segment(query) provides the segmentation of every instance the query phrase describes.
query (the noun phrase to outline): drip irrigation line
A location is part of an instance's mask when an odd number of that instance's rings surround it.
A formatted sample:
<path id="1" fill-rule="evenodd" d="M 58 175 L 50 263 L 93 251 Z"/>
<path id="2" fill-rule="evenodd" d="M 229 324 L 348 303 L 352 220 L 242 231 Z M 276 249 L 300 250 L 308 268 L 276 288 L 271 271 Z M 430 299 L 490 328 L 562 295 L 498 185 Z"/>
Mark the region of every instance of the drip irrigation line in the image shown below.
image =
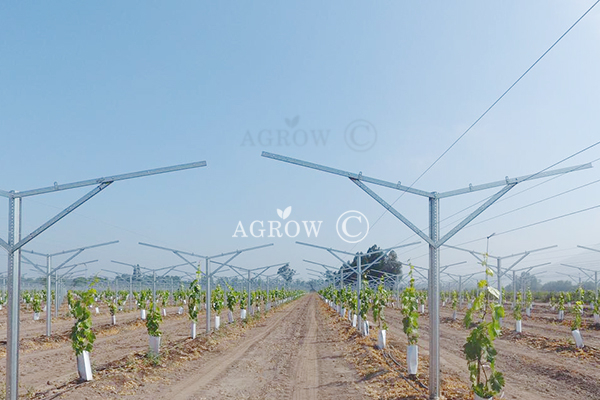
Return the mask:
<path id="1" fill-rule="evenodd" d="M 413 181 L 409 187 L 410 189 L 428 172 L 476 125 L 490 112 L 492 108 L 502 100 L 527 74 L 553 49 L 578 23 L 600 2 L 600 0 L 597 0 L 594 4 L 569 27 L 544 53 L 507 89 L 458 137 L 430 166 Z M 371 230 L 383 217 L 387 211 L 386 209 L 372 225 Z M 392 206 L 403 197 L 406 191 L 403 191 L 391 205 Z M 357 245 L 356 243 L 353 248 Z"/>
<path id="2" fill-rule="evenodd" d="M 388 359 L 392 360 L 396 365 L 404 369 L 406 369 L 396 361 L 388 352 L 382 351 L 382 355 L 383 354 L 387 364 L 391 369 L 393 371 L 397 373 L 400 378 L 404 379 L 418 394 L 415 396 L 422 397 L 427 400 L 428 396 L 421 393 L 423 392 L 417 388 L 406 375 L 394 368 L 394 366 L 389 363 Z M 416 380 L 419 384 L 427 390 L 427 389 L 420 381 Z"/>

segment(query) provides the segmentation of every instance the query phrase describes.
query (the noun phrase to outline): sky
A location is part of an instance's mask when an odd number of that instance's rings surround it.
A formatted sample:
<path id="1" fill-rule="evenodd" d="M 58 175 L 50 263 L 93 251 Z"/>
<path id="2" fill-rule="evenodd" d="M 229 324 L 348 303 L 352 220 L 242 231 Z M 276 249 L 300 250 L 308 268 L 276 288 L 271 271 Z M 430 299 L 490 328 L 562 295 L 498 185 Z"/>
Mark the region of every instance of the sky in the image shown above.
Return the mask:
<path id="1" fill-rule="evenodd" d="M 396 250 L 400 260 L 427 267 L 428 245 L 348 179 L 262 157 L 266 151 L 425 190 L 441 192 L 536 173 L 546 169 L 580 165 L 600 159 L 600 145 L 560 162 L 599 141 L 600 135 L 600 75 L 600 8 L 594 8 L 503 98 L 426 173 L 419 177 L 595 2 L 591 1 L 389 2 L 370 3 L 353 1 L 253 2 L 1 3 L 0 10 L 0 129 L 2 152 L 0 190 L 22 190 L 204 160 L 208 167 L 116 182 L 24 247 L 44 254 L 116 240 L 119 244 L 84 251 L 76 260 L 100 260 L 88 266 L 88 275 L 105 268 L 127 273 L 131 270 L 110 260 L 157 268 L 180 263 L 175 254 L 138 245 L 143 242 L 208 256 L 271 243 L 269 247 L 240 254 L 234 264 L 248 269 L 288 261 L 301 279 L 310 279 L 304 259 L 337 266 L 341 263 L 325 250 L 299 245 L 298 241 L 352 253 L 366 250 L 375 243 L 383 249 L 418 241 L 418 245 Z M 519 184 L 447 243 L 483 253 L 489 234 L 489 254 L 503 256 L 556 245 L 553 249 L 533 253 L 519 263 L 519 268 L 549 262 L 542 280 L 566 279 L 561 262 L 600 270 L 600 254 L 576 247 L 580 245 L 599 248 L 600 207 L 522 229 L 513 229 L 600 205 L 600 170 L 597 160 L 592 169 Z M 23 233 L 32 231 L 93 187 L 26 198 L 23 204 Z M 428 232 L 428 200 L 422 197 L 367 184 L 417 226 Z M 490 190 L 440 200 L 442 235 L 467 216 L 471 206 L 495 193 Z M 249 231 L 252 221 L 303 227 L 303 221 L 322 221 L 318 236 L 252 237 Z M 335 230 L 341 214 L 359 210 L 370 223 L 369 233 L 358 245 L 345 242 Z M 447 271 L 464 274 L 482 270 L 473 256 L 456 250 L 441 249 L 441 265 L 468 261 Z M 0 211 L 0 237 L 7 238 L 7 211 Z M 349 219 L 348 232 L 365 232 L 357 219 Z M 233 237 L 240 223 L 248 237 Z M 27 278 L 37 275 L 29 266 L 23 266 Z M 277 214 L 291 206 L 286 220 Z M 0 199 L 0 207 L 7 210 L 8 201 Z"/>

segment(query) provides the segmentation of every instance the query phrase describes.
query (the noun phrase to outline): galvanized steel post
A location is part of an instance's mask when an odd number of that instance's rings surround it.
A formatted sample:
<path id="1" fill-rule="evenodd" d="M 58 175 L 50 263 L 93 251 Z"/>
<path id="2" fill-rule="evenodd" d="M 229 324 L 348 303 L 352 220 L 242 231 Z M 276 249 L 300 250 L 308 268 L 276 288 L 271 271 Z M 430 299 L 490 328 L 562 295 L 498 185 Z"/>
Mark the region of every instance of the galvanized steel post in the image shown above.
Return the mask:
<path id="1" fill-rule="evenodd" d="M 18 396 L 19 331 L 20 299 L 20 279 L 21 249 L 14 251 L 13 246 L 21 240 L 21 198 L 15 199 L 12 195 L 9 199 L 8 228 L 8 245 L 10 248 L 8 252 L 8 312 L 9 310 L 7 329 L 7 355 L 6 398 L 12 400 L 16 400 Z"/>
<path id="2" fill-rule="evenodd" d="M 47 254 L 46 259 L 47 270 L 46 285 L 46 320 L 47 318 L 46 325 L 46 336 L 49 337 L 51 336 L 51 320 L 52 314 L 51 310 L 52 306 L 51 287 L 51 256 Z"/>
<path id="3" fill-rule="evenodd" d="M 501 258 L 497 258 L 497 289 L 499 293 L 499 303 L 502 307 L 503 305 L 503 299 L 501 283 L 501 273 L 502 275 L 501 268 Z M 499 318 L 499 323 L 501 327 L 502 324 L 502 318 Z"/>
<path id="4" fill-rule="evenodd" d="M 252 271 L 248 270 L 247 287 L 247 315 L 250 315 L 251 309 L 251 272 Z"/>
<path id="5" fill-rule="evenodd" d="M 439 250 L 439 246 L 435 245 L 439 237 L 439 199 L 434 192 L 434 195 L 429 201 L 430 238 L 434 244 L 429 245 L 429 302 L 429 321 L 430 327 L 429 338 L 429 399 L 436 400 L 440 397 L 440 365 L 439 342 L 440 333 L 439 326 Z"/>
<path id="6" fill-rule="evenodd" d="M 206 332 L 210 334 L 211 328 L 211 302 L 212 304 L 211 295 L 211 286 L 210 259 L 206 256 L 206 275 L 207 279 L 206 288 Z"/>
<path id="7" fill-rule="evenodd" d="M 362 331 L 363 323 L 361 316 L 361 300 L 360 296 L 362 288 L 361 289 L 362 283 L 362 265 L 361 261 L 362 257 L 360 253 L 358 255 L 358 261 L 357 284 L 357 290 L 358 322 L 361 331 Z"/>

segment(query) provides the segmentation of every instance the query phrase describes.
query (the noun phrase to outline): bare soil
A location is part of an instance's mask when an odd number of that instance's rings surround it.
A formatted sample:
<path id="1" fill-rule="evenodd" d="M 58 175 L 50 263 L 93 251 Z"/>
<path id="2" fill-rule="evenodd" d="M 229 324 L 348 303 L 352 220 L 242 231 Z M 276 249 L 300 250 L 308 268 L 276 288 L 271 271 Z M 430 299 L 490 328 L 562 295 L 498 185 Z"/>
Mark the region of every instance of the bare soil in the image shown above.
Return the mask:
<path id="1" fill-rule="evenodd" d="M 523 335 L 514 333 L 514 321 L 510 315 L 504 319 L 503 335 L 495 343 L 498 354 L 496 366 L 505 376 L 506 384 L 503 399 L 567 399 L 600 398 L 600 353 L 594 345 L 600 342 L 599 332 L 595 330 L 582 330 L 586 343 L 586 348 L 579 350 L 574 347 L 568 323 L 556 323 L 537 317 L 535 307 L 531 318 L 523 317 Z M 448 374 L 460 376 L 462 381 L 468 384 L 468 372 L 462 349 L 468 333 L 461 323 L 464 313 L 459 313 L 457 321 L 452 321 L 452 311 L 448 308 L 441 308 L 440 340 L 442 376 Z M 389 336 L 401 338 L 406 342 L 402 329 L 402 317 L 399 310 L 387 308 L 386 314 L 389 325 Z M 429 322 L 428 315 L 424 315 L 419 318 L 420 327 L 419 354 L 428 357 L 429 339 Z"/>
<path id="2" fill-rule="evenodd" d="M 397 309 L 387 308 L 385 312 L 388 324 L 388 349 L 376 350 L 377 329 L 373 328 L 369 337 L 363 337 L 313 293 L 242 323 L 226 324 L 227 312 L 221 313 L 222 329 L 209 335 L 204 332 L 204 312 L 199 316 L 198 339 L 189 339 L 190 322 L 186 314 L 177 315 L 177 307 L 170 307 L 161 327 L 164 333 L 160 359 L 147 357 L 148 335 L 137 310 L 117 314 L 117 326 L 111 326 L 107 310 L 93 317 L 97 338 L 92 355 L 95 381 L 84 383 L 77 381 L 76 362 L 68 335 L 73 321 L 69 318 L 53 319 L 53 337 L 45 338 L 45 320 L 33 321 L 29 312 L 22 313 L 20 364 L 20 391 L 23 396 L 35 399 L 110 399 L 114 398 L 231 399 L 418 399 L 427 398 L 429 322 L 427 314 L 420 316 L 419 375 L 409 378 L 406 369 L 406 338 L 402 330 L 402 316 Z M 523 316 L 523 334 L 514 334 L 514 321 L 508 308 L 502 336 L 495 342 L 498 353 L 497 367 L 507 378 L 503 399 L 567 399 L 600 398 L 600 328 L 592 323 L 592 317 L 586 313 L 582 333 L 586 345 L 584 349 L 575 349 L 568 321 L 557 321 L 555 312 L 545 305 L 536 304 L 531 317 Z M 468 331 L 460 323 L 465 312 L 459 312 L 457 322 L 451 319 L 452 309 L 441 307 L 441 338 L 442 392 L 446 399 L 471 399 L 467 370 L 462 350 Z M 5 340 L 0 339 L 0 377 L 5 376 Z M 0 317 L 5 325 L 5 309 Z"/>
<path id="3" fill-rule="evenodd" d="M 95 367 L 94 381 L 85 383 L 77 381 L 76 362 L 70 343 L 66 336 L 72 322 L 66 320 L 63 332 L 49 339 L 39 336 L 24 338 L 32 346 L 24 346 L 20 359 L 20 380 L 21 394 L 31 398 L 98 399 L 121 398 L 141 399 L 158 398 L 185 399 L 223 398 L 240 399 L 362 399 L 366 397 L 364 385 L 355 369 L 344 357 L 345 348 L 339 344 L 338 333 L 327 325 L 329 317 L 323 313 L 322 304 L 316 295 L 312 294 L 253 318 L 247 323 L 226 324 L 227 312 L 222 313 L 223 328 L 209 335 L 205 335 L 202 316 L 198 325 L 199 338 L 195 340 L 189 338 L 190 323 L 186 315 L 178 316 L 174 307 L 160 327 L 164 333 L 160 359 L 153 359 L 146 356 L 148 346 L 146 330 L 137 313 L 119 314 L 118 326 L 103 325 L 97 328 L 98 336 L 91 356 Z M 4 375 L 5 363 L 0 360 L 0 373 Z"/>

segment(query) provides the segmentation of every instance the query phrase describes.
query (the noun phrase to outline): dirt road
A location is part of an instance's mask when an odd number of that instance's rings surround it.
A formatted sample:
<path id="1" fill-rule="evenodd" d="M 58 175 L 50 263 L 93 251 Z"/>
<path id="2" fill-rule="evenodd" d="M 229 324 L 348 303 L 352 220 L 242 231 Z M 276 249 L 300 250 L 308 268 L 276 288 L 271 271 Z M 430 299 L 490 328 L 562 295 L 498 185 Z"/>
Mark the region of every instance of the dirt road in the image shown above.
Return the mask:
<path id="1" fill-rule="evenodd" d="M 308 294 L 288 305 L 270 312 L 268 317 L 236 338 L 224 341 L 195 360 L 187 362 L 157 381 L 149 381 L 136 388 L 135 393 L 122 398 L 137 399 L 159 398 L 180 399 L 340 399 L 363 399 L 367 397 L 357 371 L 344 358 L 344 344 L 340 343 L 338 333 L 326 324 L 327 318 L 319 304 L 317 294 Z M 64 394 L 61 398 L 70 399 L 88 398 L 92 399 L 107 398 L 98 390 L 88 386 Z M 110 380 L 110 375 L 100 379 Z"/>

